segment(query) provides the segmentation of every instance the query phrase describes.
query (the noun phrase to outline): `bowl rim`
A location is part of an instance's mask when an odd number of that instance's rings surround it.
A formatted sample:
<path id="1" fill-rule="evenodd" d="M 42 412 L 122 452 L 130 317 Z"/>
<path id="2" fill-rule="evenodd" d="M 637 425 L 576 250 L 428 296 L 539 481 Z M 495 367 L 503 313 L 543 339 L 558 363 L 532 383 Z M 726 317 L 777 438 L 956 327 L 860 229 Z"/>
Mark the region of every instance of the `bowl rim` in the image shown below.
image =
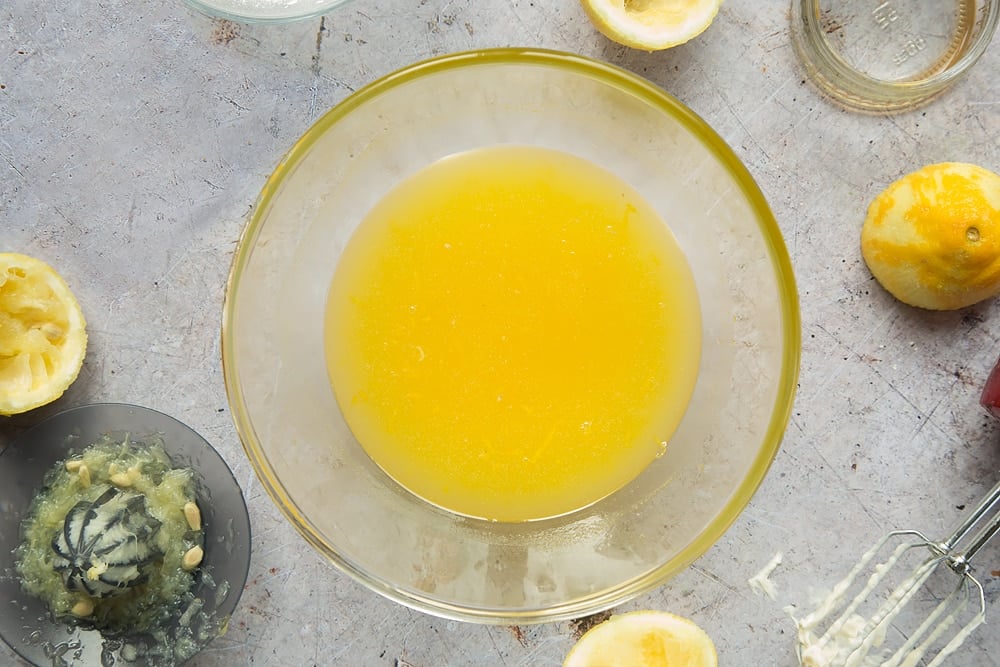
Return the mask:
<path id="1" fill-rule="evenodd" d="M 706 552 L 726 531 L 745 508 L 764 479 L 779 449 L 792 411 L 797 384 L 801 349 L 801 325 L 797 291 L 792 265 L 780 228 L 763 194 L 747 168 L 729 146 L 705 121 L 668 92 L 630 71 L 585 56 L 547 49 L 505 47 L 458 52 L 430 58 L 394 71 L 357 90 L 323 114 L 287 151 L 266 181 L 238 241 L 233 257 L 223 303 L 221 342 L 223 376 L 233 421 L 249 460 L 263 488 L 300 535 L 339 570 L 374 591 L 405 606 L 442 618 L 497 625 L 538 623 L 567 620 L 603 611 L 655 589 Z M 233 355 L 234 298 L 270 205 L 286 175 L 291 174 L 325 131 L 373 98 L 410 81 L 443 71 L 485 65 L 548 66 L 595 78 L 662 109 L 702 142 L 708 151 L 723 164 L 754 210 L 763 243 L 768 251 L 778 288 L 783 346 L 776 394 L 762 443 L 741 483 L 736 487 L 720 511 L 701 533 L 667 562 L 614 588 L 540 609 L 504 610 L 451 604 L 401 588 L 371 575 L 327 547 L 320 533 L 296 507 L 270 467 L 247 410 L 239 380 L 240 373 Z"/>

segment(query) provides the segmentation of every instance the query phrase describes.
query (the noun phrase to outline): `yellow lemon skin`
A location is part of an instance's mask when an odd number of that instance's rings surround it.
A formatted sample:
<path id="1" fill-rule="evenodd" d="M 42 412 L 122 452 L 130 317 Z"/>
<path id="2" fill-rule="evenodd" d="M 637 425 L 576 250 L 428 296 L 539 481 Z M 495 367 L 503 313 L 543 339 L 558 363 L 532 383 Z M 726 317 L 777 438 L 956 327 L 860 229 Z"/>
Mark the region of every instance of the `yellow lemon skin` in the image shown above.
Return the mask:
<path id="1" fill-rule="evenodd" d="M 563 667 L 717 667 L 718 661 L 716 650 L 711 638 L 691 620 L 664 611 L 637 611 L 613 616 L 608 620 L 595 626 L 582 636 L 566 657 Z"/>
<path id="2" fill-rule="evenodd" d="M 0 415 L 19 414 L 54 401 L 75 381 L 82 366 L 87 345 L 86 322 L 78 302 L 61 276 L 42 260 L 17 253 L 0 253 Z"/>
<path id="3" fill-rule="evenodd" d="M 662 50 L 685 43 L 699 35 L 707 29 L 718 13 L 722 0 L 581 0 L 581 4 L 591 21 L 600 32 L 613 41 L 634 48 L 650 51 Z"/>
<path id="4" fill-rule="evenodd" d="M 862 255 L 872 274 L 887 291 L 906 304 L 930 310 L 956 310 L 1000 294 L 1000 176 L 974 164 L 949 162 L 928 165 L 893 182 L 871 202 L 862 228 L 861 239 Z"/>

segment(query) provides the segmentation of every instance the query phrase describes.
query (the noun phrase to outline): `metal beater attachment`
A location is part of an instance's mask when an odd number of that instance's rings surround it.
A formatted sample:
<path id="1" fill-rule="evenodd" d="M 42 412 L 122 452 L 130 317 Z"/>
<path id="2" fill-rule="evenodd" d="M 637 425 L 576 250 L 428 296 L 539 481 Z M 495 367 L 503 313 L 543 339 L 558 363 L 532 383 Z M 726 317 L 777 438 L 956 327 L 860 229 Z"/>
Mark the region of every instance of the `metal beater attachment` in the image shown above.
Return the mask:
<path id="1" fill-rule="evenodd" d="M 914 667 L 929 658 L 928 667 L 941 665 L 985 619 L 985 597 L 982 584 L 973 576 L 972 558 L 1000 529 L 1000 486 L 999 482 L 948 538 L 934 542 L 917 530 L 900 530 L 887 534 L 869 550 L 812 613 L 797 622 L 799 658 L 803 667 Z M 965 540 L 978 526 L 979 530 L 963 547 Z M 885 560 L 872 565 L 880 553 Z M 903 643 L 894 649 L 897 640 Z"/>

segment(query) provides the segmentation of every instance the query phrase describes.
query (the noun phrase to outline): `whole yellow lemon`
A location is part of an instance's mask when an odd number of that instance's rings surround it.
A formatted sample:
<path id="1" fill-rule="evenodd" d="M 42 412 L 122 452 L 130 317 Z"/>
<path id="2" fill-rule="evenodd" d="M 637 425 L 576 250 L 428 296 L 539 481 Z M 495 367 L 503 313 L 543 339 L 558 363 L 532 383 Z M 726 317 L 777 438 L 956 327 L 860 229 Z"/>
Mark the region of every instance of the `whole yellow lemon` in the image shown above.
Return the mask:
<path id="1" fill-rule="evenodd" d="M 931 310 L 951 310 L 966 307 L 1000 293 L 1000 175 L 973 164 L 950 162 L 928 165 L 889 184 L 870 204 L 861 234 L 862 255 L 872 274 L 884 288 L 901 301 L 910 305 Z"/>

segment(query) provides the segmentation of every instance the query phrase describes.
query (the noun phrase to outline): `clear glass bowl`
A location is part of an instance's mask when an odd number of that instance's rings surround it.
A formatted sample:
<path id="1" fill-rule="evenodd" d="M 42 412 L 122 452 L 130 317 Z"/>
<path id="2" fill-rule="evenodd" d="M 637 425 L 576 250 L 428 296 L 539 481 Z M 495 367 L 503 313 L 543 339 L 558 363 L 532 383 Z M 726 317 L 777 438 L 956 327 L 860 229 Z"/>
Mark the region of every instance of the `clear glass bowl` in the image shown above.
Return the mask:
<path id="1" fill-rule="evenodd" d="M 1000 19 L 1000 2 L 992 0 L 791 0 L 791 34 L 794 47 L 810 78 L 821 90 L 848 108 L 874 112 L 894 112 L 909 109 L 930 101 L 966 73 L 978 60 L 989 44 Z"/>
<path id="2" fill-rule="evenodd" d="M 119 665 L 146 664 L 129 659 L 130 650 L 150 640 L 140 635 L 110 638 L 95 630 L 52 619 L 43 601 L 23 593 L 14 566 L 14 551 L 20 541 L 20 526 L 35 493 L 51 467 L 106 435 L 142 440 L 156 435 L 175 466 L 193 468 L 205 533 L 203 561 L 193 591 L 205 616 L 195 616 L 191 627 L 211 632 L 225 624 L 237 605 L 246 582 L 250 559 L 250 523 L 242 492 L 226 464 L 208 442 L 184 424 L 160 412 L 127 404 L 91 404 L 63 411 L 24 431 L 0 453 L 0 596 L 6 607 L 0 618 L 0 635 L 15 652 L 32 664 Z M 176 615 L 178 623 L 184 610 L 178 608 Z"/>
<path id="3" fill-rule="evenodd" d="M 278 23 L 294 21 L 324 15 L 351 0 L 185 0 L 194 8 L 210 16 L 245 23 Z"/>
<path id="4" fill-rule="evenodd" d="M 536 50 L 500 49 L 450 55 L 411 66 L 363 88 L 326 114 L 292 147 L 265 186 L 236 252 L 225 302 L 222 345 L 225 380 L 238 432 L 265 489 L 306 540 L 345 572 L 378 593 L 425 612 L 466 621 L 521 624 L 572 618 L 606 609 L 661 584 L 709 548 L 747 504 L 776 454 L 790 413 L 798 369 L 800 338 L 798 307 L 791 265 L 777 224 L 750 174 L 716 133 L 674 98 L 631 73 L 580 56 Z M 527 523 L 498 523 L 460 517 L 428 504 L 397 485 L 371 461 L 344 422 L 327 378 L 322 341 L 326 292 L 342 249 L 363 215 L 397 182 L 430 163 L 456 152 L 505 143 L 546 147 L 576 154 L 614 172 L 639 191 L 668 222 L 693 267 L 703 313 L 703 356 L 694 397 L 666 452 L 624 489 L 585 509 L 557 518 Z"/>

